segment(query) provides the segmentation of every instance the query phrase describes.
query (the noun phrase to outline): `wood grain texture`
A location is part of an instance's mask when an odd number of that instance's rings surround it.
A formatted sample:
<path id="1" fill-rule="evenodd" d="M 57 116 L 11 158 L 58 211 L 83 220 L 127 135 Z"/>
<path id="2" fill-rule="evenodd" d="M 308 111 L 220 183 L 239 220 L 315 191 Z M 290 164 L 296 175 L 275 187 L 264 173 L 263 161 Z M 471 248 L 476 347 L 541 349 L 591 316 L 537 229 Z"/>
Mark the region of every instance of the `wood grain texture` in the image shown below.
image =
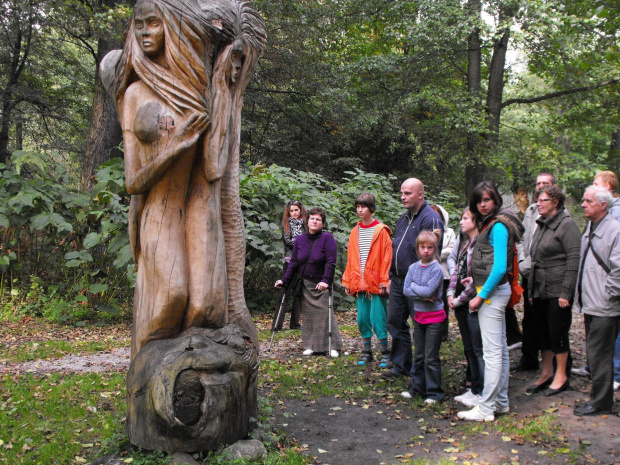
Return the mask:
<path id="1" fill-rule="evenodd" d="M 124 140 L 126 185 L 132 197 L 129 213 L 129 233 L 133 256 L 138 266 L 135 294 L 130 373 L 128 379 L 128 423 L 131 442 L 145 448 L 184 451 L 209 450 L 245 436 L 251 427 L 250 418 L 256 418 L 258 337 L 244 299 L 245 234 L 239 194 L 239 151 L 243 94 L 250 80 L 267 35 L 261 18 L 245 2 L 234 0 L 149 0 L 137 3 L 127 31 L 123 50 L 110 52 L 102 62 L 102 79 L 116 102 Z M 191 335 L 199 338 L 202 350 L 195 350 Z"/>

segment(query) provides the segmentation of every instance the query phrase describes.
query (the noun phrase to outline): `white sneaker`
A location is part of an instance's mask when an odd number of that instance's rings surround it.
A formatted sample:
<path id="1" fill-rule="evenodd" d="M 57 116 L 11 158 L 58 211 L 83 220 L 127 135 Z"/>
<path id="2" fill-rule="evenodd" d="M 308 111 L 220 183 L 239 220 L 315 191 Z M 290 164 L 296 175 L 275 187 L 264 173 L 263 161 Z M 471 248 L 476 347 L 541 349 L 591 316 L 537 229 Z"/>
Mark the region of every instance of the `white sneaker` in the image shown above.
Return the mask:
<path id="1" fill-rule="evenodd" d="M 464 393 L 458 396 L 456 396 L 455 395 L 454 400 L 460 403 L 463 403 L 463 401 L 470 398 L 473 394 L 471 390 L 472 389 L 466 389 L 468 390 Z"/>
<path id="2" fill-rule="evenodd" d="M 482 398 L 481 395 L 477 395 L 473 394 L 467 399 L 464 399 L 461 403 L 466 406 L 470 408 L 475 407 L 479 404 Z"/>
<path id="3" fill-rule="evenodd" d="M 339 354 L 337 350 L 331 350 L 330 354 L 332 358 L 338 358 L 339 356 Z"/>
<path id="4" fill-rule="evenodd" d="M 412 399 L 413 397 L 408 391 L 404 391 L 400 394 L 402 398 L 408 399 Z"/>
<path id="5" fill-rule="evenodd" d="M 510 409 L 509 406 L 501 407 L 503 406 L 496 406 L 495 413 L 498 414 L 504 414 L 509 413 Z"/>
<path id="6" fill-rule="evenodd" d="M 483 421 L 487 422 L 494 421 L 494 415 L 493 413 L 486 415 L 480 411 L 480 410 L 477 406 L 468 411 L 458 412 L 457 416 L 461 419 L 471 421 L 477 421 L 481 422 Z"/>
<path id="7" fill-rule="evenodd" d="M 437 403 L 437 401 L 436 400 L 431 398 L 426 398 L 424 402 L 429 405 L 431 405 Z"/>
<path id="8" fill-rule="evenodd" d="M 614 381 L 613 384 L 613 388 L 614 390 L 618 390 L 620 387 L 620 382 L 616 381 Z"/>
<path id="9" fill-rule="evenodd" d="M 309 356 L 314 354 L 313 350 L 309 349 L 307 349 L 303 351 L 303 355 L 305 356 Z"/>

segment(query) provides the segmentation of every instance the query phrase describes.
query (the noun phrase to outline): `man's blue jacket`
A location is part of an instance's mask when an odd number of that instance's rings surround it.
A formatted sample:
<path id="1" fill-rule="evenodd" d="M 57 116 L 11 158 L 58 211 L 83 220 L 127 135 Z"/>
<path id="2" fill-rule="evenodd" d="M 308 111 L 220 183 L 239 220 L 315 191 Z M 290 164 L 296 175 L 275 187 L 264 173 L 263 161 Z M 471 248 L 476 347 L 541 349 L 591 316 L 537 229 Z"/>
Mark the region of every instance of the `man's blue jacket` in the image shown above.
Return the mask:
<path id="1" fill-rule="evenodd" d="M 442 239 L 438 244 L 438 252 L 441 253 L 443 237 L 444 225 L 442 220 L 438 214 L 424 201 L 420 209 L 414 216 L 409 211 L 405 212 L 397 222 L 394 229 L 393 250 L 392 264 L 390 270 L 390 278 L 395 277 L 405 278 L 408 272 L 409 266 L 419 260 L 416 253 L 415 244 L 420 231 L 439 229 L 442 233 Z"/>

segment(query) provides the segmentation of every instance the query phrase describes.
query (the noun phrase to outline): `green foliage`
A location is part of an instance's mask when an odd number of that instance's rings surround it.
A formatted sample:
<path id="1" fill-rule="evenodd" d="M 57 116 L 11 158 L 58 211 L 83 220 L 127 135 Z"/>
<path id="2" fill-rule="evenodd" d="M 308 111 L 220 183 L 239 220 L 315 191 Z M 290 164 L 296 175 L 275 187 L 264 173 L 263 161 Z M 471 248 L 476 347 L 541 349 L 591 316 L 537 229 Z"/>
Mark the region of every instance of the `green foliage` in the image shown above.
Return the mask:
<path id="1" fill-rule="evenodd" d="M 116 301 L 126 299 L 129 288 L 127 279 L 133 279 L 133 273 L 127 233 L 127 195 L 125 191 L 122 159 L 114 159 L 101 166 L 96 176 L 96 186 L 91 195 L 76 192 L 68 187 L 68 175 L 62 166 L 54 164 L 47 155 L 17 150 L 0 178 L 0 284 L 5 313 L 43 315 L 54 321 L 78 321 L 95 316 L 106 318 L 119 312 Z"/>
<path id="2" fill-rule="evenodd" d="M 351 230 L 359 220 L 355 208 L 355 199 L 363 192 L 369 192 L 375 196 L 377 207 L 374 217 L 392 228 L 403 212 L 400 200 L 400 181 L 394 176 L 368 173 L 359 169 L 345 171 L 339 183 L 333 182 L 318 174 L 304 171 L 297 171 L 275 165 L 269 166 L 248 164 L 241 172 L 240 193 L 246 229 L 247 259 L 245 278 L 246 299 L 249 309 L 263 311 L 274 303 L 275 294 L 273 283 L 281 277 L 283 256 L 282 232 L 281 221 L 285 205 L 292 200 L 299 200 L 307 209 L 317 206 L 326 209 L 327 223 L 325 230 L 333 235 L 338 245 L 338 253 L 334 293 L 336 307 L 342 309 L 345 304 L 354 301 L 341 291 L 340 280 L 346 264 L 346 251 Z M 428 191 L 426 196 L 430 203 L 437 202 L 451 213 L 453 226 L 460 218 L 460 210 L 465 201 L 458 195 L 447 189 L 439 192 Z"/>
<path id="3" fill-rule="evenodd" d="M 94 188 L 91 194 L 80 193 L 67 188 L 67 173 L 60 167 L 55 168 L 47 156 L 31 152 L 16 152 L 0 180 L 0 281 L 2 288 L 3 312 L 8 315 L 41 315 L 55 322 L 81 322 L 93 318 L 104 319 L 115 318 L 128 300 L 135 274 L 127 233 L 128 196 L 125 190 L 122 159 L 114 159 L 99 167 Z M 271 306 L 275 297 L 273 283 L 280 277 L 283 253 L 281 221 L 284 206 L 290 199 L 298 199 L 308 207 L 321 206 L 327 211 L 327 230 L 333 234 L 339 246 L 335 289 L 336 309 L 353 301 L 341 292 L 339 284 L 346 262 L 346 249 L 350 232 L 358 220 L 354 205 L 356 197 L 363 192 L 372 192 L 377 201 L 376 218 L 392 227 L 402 212 L 399 197 L 399 181 L 393 176 L 368 173 L 358 169 L 344 172 L 341 182 L 335 183 L 317 174 L 276 166 L 243 166 L 240 181 L 240 197 L 245 220 L 248 258 L 245 276 L 247 302 L 250 309 L 263 311 Z M 429 191 L 429 195 L 454 214 L 462 203 L 461 197 L 443 189 L 434 196 Z"/>
<path id="4" fill-rule="evenodd" d="M 283 256 L 282 232 L 281 221 L 285 204 L 291 200 L 300 200 L 308 209 L 318 205 L 326 210 L 327 224 L 325 230 L 333 234 L 339 247 L 334 293 L 336 300 L 352 300 L 340 292 L 340 278 L 346 264 L 346 249 L 350 232 L 358 220 L 353 202 L 361 192 L 370 192 L 375 196 L 377 203 L 376 218 L 392 226 L 401 214 L 397 182 L 394 177 L 367 173 L 360 170 L 345 172 L 341 183 L 334 183 L 315 173 L 296 171 L 274 165 L 268 167 L 247 165 L 241 174 L 240 193 L 246 228 L 247 254 L 248 260 L 245 277 L 246 298 L 249 309 L 264 309 L 270 306 L 275 295 L 273 284 L 281 275 Z"/>

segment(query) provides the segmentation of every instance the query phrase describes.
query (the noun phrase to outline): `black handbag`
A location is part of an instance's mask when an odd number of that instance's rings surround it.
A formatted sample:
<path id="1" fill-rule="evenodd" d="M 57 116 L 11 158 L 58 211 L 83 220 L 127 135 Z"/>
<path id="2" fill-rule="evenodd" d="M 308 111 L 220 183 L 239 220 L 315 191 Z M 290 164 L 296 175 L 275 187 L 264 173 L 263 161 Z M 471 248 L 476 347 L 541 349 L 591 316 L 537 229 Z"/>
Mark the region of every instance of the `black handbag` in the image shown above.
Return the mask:
<path id="1" fill-rule="evenodd" d="M 302 292 L 303 282 L 303 278 L 300 273 L 296 273 L 292 278 L 289 283 L 287 287 L 287 294 L 291 297 L 295 297 L 300 296 Z"/>

